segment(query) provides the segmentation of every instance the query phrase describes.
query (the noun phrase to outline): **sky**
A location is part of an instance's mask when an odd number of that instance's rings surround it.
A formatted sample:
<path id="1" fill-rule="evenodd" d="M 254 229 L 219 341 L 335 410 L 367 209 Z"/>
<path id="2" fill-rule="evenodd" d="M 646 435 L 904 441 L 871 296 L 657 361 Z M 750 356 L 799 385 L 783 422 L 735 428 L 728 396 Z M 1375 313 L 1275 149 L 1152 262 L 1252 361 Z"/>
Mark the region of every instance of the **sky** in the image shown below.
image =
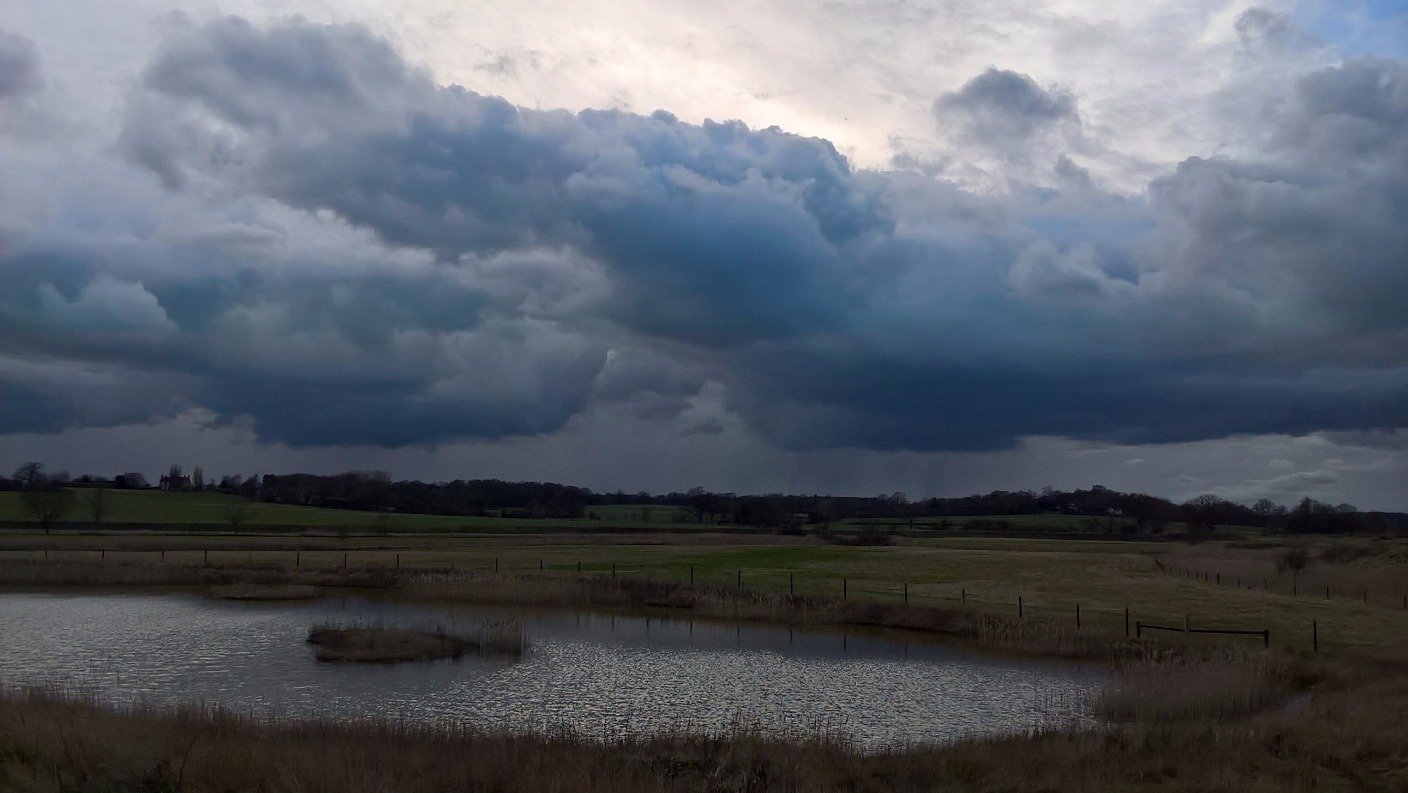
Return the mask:
<path id="1" fill-rule="evenodd" d="M 611 490 L 941 495 L 1099 485 L 1182 500 L 1201 493 L 1290 504 L 1304 496 L 1371 509 L 1408 510 L 1408 8 L 1395 1 L 1082 0 L 523 2 L 320 0 L 107 0 L 102 5 L 0 0 L 0 469 L 34 460 L 78 474 L 202 466 L 208 475 L 384 469 L 399 478 L 549 480 Z"/>

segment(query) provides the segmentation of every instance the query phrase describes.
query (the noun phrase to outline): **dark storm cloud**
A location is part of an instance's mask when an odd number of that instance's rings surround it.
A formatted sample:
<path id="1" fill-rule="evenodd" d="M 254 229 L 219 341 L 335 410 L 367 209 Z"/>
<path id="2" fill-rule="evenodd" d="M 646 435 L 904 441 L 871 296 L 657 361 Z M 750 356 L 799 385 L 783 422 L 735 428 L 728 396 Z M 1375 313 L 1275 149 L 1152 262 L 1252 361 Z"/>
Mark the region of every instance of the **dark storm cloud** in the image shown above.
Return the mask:
<path id="1" fill-rule="evenodd" d="M 1078 121 L 1075 98 L 1070 93 L 1057 89 L 1044 89 L 1027 75 L 1012 71 L 989 68 L 956 91 L 943 94 L 933 104 L 933 113 L 940 123 L 956 121 L 974 138 L 991 146 L 1022 145 L 1040 131 L 1058 124 Z"/>
<path id="2" fill-rule="evenodd" d="M 39 58 L 33 42 L 22 36 L 0 29 L 0 99 L 27 94 L 38 90 L 41 85 Z"/>
<path id="3" fill-rule="evenodd" d="M 1033 434 L 1127 442 L 1171 442 L 1259 432 L 1363 431 L 1408 426 L 1408 237 L 1408 85 L 1401 62 L 1362 60 L 1308 75 L 1278 114 L 1262 158 L 1188 160 L 1150 185 L 1147 202 L 1106 195 L 1068 158 L 1057 161 L 1058 187 L 985 197 L 918 174 L 857 171 L 826 141 L 726 122 L 685 123 L 667 113 L 537 111 L 434 82 L 365 30 L 294 22 L 263 30 L 233 18 L 185 32 L 158 54 L 131 104 L 121 142 L 130 160 L 159 177 L 173 203 L 225 196 L 227 222 L 266 204 L 345 242 L 310 254 L 275 232 L 239 247 L 215 234 L 174 242 L 140 234 L 146 264 L 118 266 L 56 240 L 0 261 L 23 287 L 0 298 L 0 331 L 52 359 L 124 360 L 194 378 L 178 394 L 226 419 L 250 415 L 261 438 L 299 444 L 402 444 L 553 432 L 596 401 L 618 401 L 651 420 L 683 416 L 708 381 L 723 384 L 729 406 L 768 439 L 791 448 L 996 449 Z M 1078 124 L 1074 97 L 1014 73 L 989 70 L 935 105 L 1000 146 L 1018 146 L 1047 129 Z M 696 417 L 681 432 L 710 432 L 722 424 Z M 38 257 L 74 262 L 46 276 Z M 0 423 L 18 422 L 7 404 Z"/>
<path id="4" fill-rule="evenodd" d="M 573 245 L 614 266 L 621 319 L 655 333 L 725 344 L 759 335 L 788 334 L 827 323 L 843 309 L 860 278 L 845 250 L 889 231 L 891 223 L 830 143 L 771 130 L 753 131 L 736 122 L 684 125 L 665 112 L 646 117 L 611 111 L 537 112 L 457 88 L 441 90 L 397 59 L 385 44 L 355 29 L 324 29 L 301 25 L 265 31 L 231 19 L 172 46 L 149 70 L 146 81 L 153 92 L 124 135 L 133 156 L 175 186 L 196 175 L 249 180 L 252 187 L 301 208 L 331 210 L 397 244 L 431 248 L 444 258 L 537 245 Z M 240 131 L 237 137 L 210 134 L 214 123 Z"/>

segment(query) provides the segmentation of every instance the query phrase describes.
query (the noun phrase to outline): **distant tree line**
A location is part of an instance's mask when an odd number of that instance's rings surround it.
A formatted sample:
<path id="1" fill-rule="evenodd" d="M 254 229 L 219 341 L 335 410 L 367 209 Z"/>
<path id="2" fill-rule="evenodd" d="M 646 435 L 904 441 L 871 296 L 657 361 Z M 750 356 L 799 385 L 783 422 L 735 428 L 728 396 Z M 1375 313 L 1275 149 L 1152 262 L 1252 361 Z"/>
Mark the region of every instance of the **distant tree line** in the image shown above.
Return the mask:
<path id="1" fill-rule="evenodd" d="M 1358 511 L 1350 504 L 1332 505 L 1307 497 L 1289 509 L 1264 498 L 1249 507 L 1208 493 L 1180 503 L 1147 494 L 1122 492 L 1099 486 L 1069 491 L 1000 491 L 953 498 L 933 498 L 911 501 L 901 492 L 866 497 L 818 495 L 716 493 L 701 487 L 665 494 L 615 492 L 598 493 L 586 488 L 547 482 L 508 482 L 496 479 L 457 480 L 437 483 L 393 479 L 385 471 L 353 471 L 332 475 L 301 474 L 206 477 L 199 466 L 188 477 L 178 464 L 161 477 L 159 488 L 171 490 L 214 490 L 252 501 L 366 511 L 477 517 L 482 516 L 568 519 L 599 516 L 591 508 L 614 505 L 671 507 L 671 521 L 754 526 L 783 529 L 860 519 L 912 526 L 918 519 L 1032 515 L 1082 516 L 1089 529 L 1111 533 L 1163 534 L 1172 523 L 1181 523 L 1190 540 L 1208 536 L 1221 525 L 1249 526 L 1290 533 L 1383 533 L 1408 531 L 1408 514 Z M 22 490 L 28 510 L 47 527 L 77 505 L 73 488 L 149 487 L 141 474 L 119 474 L 109 481 L 88 476 L 72 479 L 67 472 L 48 473 L 40 463 L 26 463 L 7 478 L 0 476 L 0 490 Z M 94 522 L 102 522 L 108 511 L 104 497 L 90 495 L 86 502 Z"/>

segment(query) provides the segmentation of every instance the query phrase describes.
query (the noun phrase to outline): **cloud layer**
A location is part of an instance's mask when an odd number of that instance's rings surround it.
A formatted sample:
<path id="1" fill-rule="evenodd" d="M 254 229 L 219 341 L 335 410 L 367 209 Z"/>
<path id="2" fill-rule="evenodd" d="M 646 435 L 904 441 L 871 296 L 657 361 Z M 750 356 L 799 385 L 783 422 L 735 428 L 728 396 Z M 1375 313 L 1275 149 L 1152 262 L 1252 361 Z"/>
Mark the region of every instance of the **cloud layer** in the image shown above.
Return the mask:
<path id="1" fill-rule="evenodd" d="M 10 144 L 15 184 L 49 184 L 27 200 L 46 214 L 0 221 L 0 432 L 150 420 L 200 407 L 220 421 L 250 420 L 259 439 L 293 445 L 401 445 L 554 433 L 594 405 L 621 404 L 643 417 L 680 418 L 687 433 L 718 433 L 718 418 L 689 414 L 692 397 L 716 388 L 722 408 L 785 449 L 978 450 L 1008 448 L 1029 435 L 1140 444 L 1194 441 L 1244 434 L 1397 429 L 1408 419 L 1408 66 L 1368 56 L 1289 76 L 1264 100 L 1256 131 L 1235 155 L 1189 157 L 1134 197 L 1103 191 L 1065 151 L 1084 147 L 1079 96 L 1013 71 L 990 68 L 934 100 L 933 112 L 1000 159 L 1050 169 L 1051 185 L 1015 181 L 992 193 L 912 172 L 856 169 L 826 140 L 730 122 L 685 123 L 668 113 L 539 110 L 442 84 L 364 27 L 289 21 L 267 27 L 228 18 L 174 26 L 127 99 L 114 144 L 83 164 L 55 158 L 43 139 Z M 0 62 L 22 64 L 0 87 L 0 102 L 43 92 L 42 60 L 27 40 L 0 36 Z"/>

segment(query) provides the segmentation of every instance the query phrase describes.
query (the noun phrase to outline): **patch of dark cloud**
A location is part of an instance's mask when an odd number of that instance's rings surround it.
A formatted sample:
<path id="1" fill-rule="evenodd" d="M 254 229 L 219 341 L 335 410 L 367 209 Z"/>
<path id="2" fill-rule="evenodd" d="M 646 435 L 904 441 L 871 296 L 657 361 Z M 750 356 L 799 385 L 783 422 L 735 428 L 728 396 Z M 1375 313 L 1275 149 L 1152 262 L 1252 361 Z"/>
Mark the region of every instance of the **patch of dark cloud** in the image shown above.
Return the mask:
<path id="1" fill-rule="evenodd" d="M 31 39 L 0 29 L 0 99 L 22 96 L 36 92 L 42 87 L 40 60 L 36 49 Z"/>
<path id="2" fill-rule="evenodd" d="M 309 257 L 272 233 L 253 244 L 200 234 L 168 246 L 145 232 L 117 264 L 83 249 L 77 264 L 47 277 L 32 250 L 0 262 L 23 286 L 1 298 L 0 332 L 75 360 L 130 361 L 133 367 L 193 378 L 170 385 L 179 396 L 228 420 L 249 415 L 260 437 L 297 445 L 406 444 L 551 433 L 596 403 L 617 402 L 637 418 L 678 419 L 710 382 L 753 430 L 787 448 L 1000 449 L 1041 434 L 1124 443 L 1167 443 L 1249 433 L 1363 432 L 1408 426 L 1408 273 L 1403 64 L 1362 60 L 1308 75 L 1276 112 L 1271 147 L 1261 158 L 1189 159 L 1151 185 L 1145 201 L 1106 195 L 1072 159 L 1053 155 L 1058 185 L 991 198 L 923 174 L 854 171 L 828 142 L 732 122 L 684 123 L 668 113 L 537 111 L 433 81 L 363 29 L 293 22 L 265 29 L 228 19 L 181 35 L 156 57 L 127 117 L 123 151 L 170 187 L 169 201 L 272 205 L 349 247 Z M 936 105 L 998 145 L 1016 147 L 1078 122 L 1074 96 L 992 69 Z M 116 342 L 102 323 L 118 316 L 146 334 Z M 374 236 L 382 262 L 357 258 Z M 141 255 L 179 266 L 137 268 Z"/>
<path id="3" fill-rule="evenodd" d="M 1029 362 L 989 368 L 971 362 L 915 361 L 892 355 L 864 360 L 854 356 L 780 369 L 761 366 L 749 370 L 754 379 L 738 392 L 738 407 L 768 435 L 789 448 L 805 449 L 846 446 L 888 450 L 954 450 L 977 451 L 1011 448 L 1024 436 L 1052 435 L 1125 444 L 1166 443 L 1260 433 L 1304 434 L 1310 426 L 1366 427 L 1401 426 L 1408 421 L 1408 401 L 1401 380 L 1346 389 L 1327 383 L 1288 393 L 1284 383 L 1228 373 L 1212 379 L 1199 367 L 1174 367 L 1164 373 L 1144 364 L 1119 364 L 1107 361 L 1064 362 L 1045 366 Z"/>
<path id="4" fill-rule="evenodd" d="M 76 418 L 69 406 L 52 395 L 20 383 L 6 381 L 0 377 L 0 434 L 21 433 L 52 433 L 61 431 L 76 423 Z"/>
<path id="5" fill-rule="evenodd" d="M 612 264 L 618 287 L 618 318 L 654 333 L 731 343 L 757 335 L 793 333 L 829 321 L 849 298 L 847 248 L 888 233 L 892 224 L 878 198 L 863 191 L 849 165 L 827 142 L 771 130 L 754 131 L 737 122 L 687 125 L 664 115 L 645 117 L 615 111 L 537 112 L 457 88 L 435 89 L 423 76 L 387 58 L 386 45 L 357 32 L 300 25 L 265 32 L 231 20 L 169 48 L 148 71 L 149 102 L 167 107 L 158 117 L 183 119 L 181 131 L 149 131 L 150 112 L 135 118 L 127 138 L 133 157 L 176 186 L 194 173 L 249 180 L 255 188 L 301 208 L 331 210 L 397 244 L 428 247 L 446 259 L 538 245 L 571 245 Z M 317 69 L 303 62 L 309 52 L 327 55 Z M 156 157 L 145 142 L 176 140 L 185 145 L 162 145 Z M 210 131 L 239 129 L 234 138 Z M 313 47 L 308 39 L 333 39 Z"/>
<path id="6" fill-rule="evenodd" d="M 943 94 L 934 103 L 932 111 L 942 125 L 956 120 L 972 138 L 991 146 L 1022 145 L 1040 132 L 1060 124 L 1078 123 L 1076 99 L 1071 93 L 1059 88 L 1043 88 L 1025 74 L 991 67 L 955 91 Z"/>

